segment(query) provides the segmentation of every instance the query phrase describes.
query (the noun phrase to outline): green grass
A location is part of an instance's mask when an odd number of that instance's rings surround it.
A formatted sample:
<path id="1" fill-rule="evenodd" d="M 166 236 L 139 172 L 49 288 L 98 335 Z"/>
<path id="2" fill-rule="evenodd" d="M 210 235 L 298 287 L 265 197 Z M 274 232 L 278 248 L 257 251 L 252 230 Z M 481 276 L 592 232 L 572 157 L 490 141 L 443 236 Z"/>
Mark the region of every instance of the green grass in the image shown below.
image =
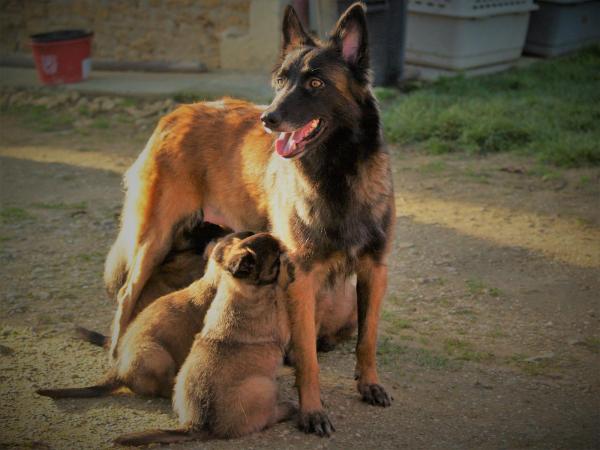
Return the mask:
<path id="1" fill-rule="evenodd" d="M 100 129 L 108 129 L 111 125 L 109 119 L 105 118 L 98 118 L 93 121 L 91 125 L 93 128 Z"/>
<path id="2" fill-rule="evenodd" d="M 600 338 L 596 337 L 587 337 L 584 341 L 583 343 L 584 347 L 591 351 L 592 352 L 597 354 L 600 353 Z"/>
<path id="3" fill-rule="evenodd" d="M 25 210 L 21 208 L 13 207 L 5 207 L 0 210 L 0 222 L 4 224 L 13 224 L 17 223 L 34 218 L 30 213 Z"/>
<path id="4" fill-rule="evenodd" d="M 600 165 L 600 46 L 594 46 L 571 56 L 538 62 L 528 67 L 492 75 L 474 78 L 455 77 L 447 78 L 419 87 L 405 96 L 395 98 L 385 90 L 377 95 L 383 99 L 383 123 L 388 140 L 401 144 L 410 144 L 435 154 L 463 151 L 476 154 L 484 154 L 511 151 L 535 155 L 541 162 L 566 167 Z"/>
<path id="5" fill-rule="evenodd" d="M 25 125 L 37 131 L 46 132 L 58 131 L 71 129 L 73 126 L 74 117 L 69 113 L 62 111 L 52 109 L 39 105 L 25 105 L 12 108 L 12 112 L 19 116 Z"/>
<path id="6" fill-rule="evenodd" d="M 456 338 L 449 338 L 444 341 L 444 350 L 452 358 L 463 361 L 467 361 L 480 362 L 492 359 L 495 356 L 489 352 L 481 352 L 476 350 L 471 342 Z"/>
<path id="7" fill-rule="evenodd" d="M 447 167 L 444 161 L 433 161 L 420 166 L 418 169 L 421 173 L 438 174 L 442 173 L 447 170 Z"/>
<path id="8" fill-rule="evenodd" d="M 384 365 L 390 367 L 396 367 L 407 362 L 411 362 L 421 367 L 438 370 L 442 369 L 446 369 L 454 367 L 451 360 L 443 355 L 437 353 L 431 350 L 423 348 L 415 348 L 397 344 L 387 337 L 383 337 L 379 343 L 377 352 L 379 361 Z"/>
<path id="9" fill-rule="evenodd" d="M 389 325 L 389 331 L 396 333 L 400 331 L 413 328 L 409 320 L 402 318 L 398 317 L 394 314 L 388 311 L 383 311 L 381 317 L 383 321 Z"/>
<path id="10" fill-rule="evenodd" d="M 492 297 L 496 298 L 500 297 L 503 293 L 500 288 L 494 287 L 489 287 L 483 280 L 472 278 L 465 281 L 467 291 L 472 295 L 477 296 L 487 294 Z"/>

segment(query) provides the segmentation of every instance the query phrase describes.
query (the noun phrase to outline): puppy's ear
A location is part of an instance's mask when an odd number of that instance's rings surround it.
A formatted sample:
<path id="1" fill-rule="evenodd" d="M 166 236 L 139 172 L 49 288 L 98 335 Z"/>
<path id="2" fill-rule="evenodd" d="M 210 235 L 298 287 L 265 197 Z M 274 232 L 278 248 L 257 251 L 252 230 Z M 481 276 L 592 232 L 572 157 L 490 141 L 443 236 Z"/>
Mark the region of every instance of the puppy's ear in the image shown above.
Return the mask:
<path id="1" fill-rule="evenodd" d="M 365 10 L 365 6 L 361 3 L 357 2 L 350 6 L 339 19 L 331 35 L 330 41 L 340 52 L 343 58 L 351 68 L 366 72 L 369 67 L 369 60 L 368 41 L 367 24 Z"/>
<path id="2" fill-rule="evenodd" d="M 257 262 L 255 253 L 249 249 L 244 249 L 230 256 L 226 269 L 236 278 L 249 278 L 255 271 Z"/>
<path id="3" fill-rule="evenodd" d="M 313 39 L 305 32 L 300 20 L 297 15 L 294 9 L 290 4 L 285 8 L 282 29 L 282 44 L 281 53 L 282 59 L 291 49 L 302 46 L 314 46 L 316 45 Z"/>

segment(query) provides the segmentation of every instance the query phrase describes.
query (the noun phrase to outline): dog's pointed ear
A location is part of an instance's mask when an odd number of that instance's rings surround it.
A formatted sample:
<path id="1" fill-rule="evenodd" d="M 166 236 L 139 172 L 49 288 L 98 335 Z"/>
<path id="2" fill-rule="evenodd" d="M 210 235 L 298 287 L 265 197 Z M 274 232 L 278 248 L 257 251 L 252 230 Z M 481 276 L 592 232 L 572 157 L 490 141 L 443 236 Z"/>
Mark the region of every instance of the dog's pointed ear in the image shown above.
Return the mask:
<path id="1" fill-rule="evenodd" d="M 314 46 L 316 45 L 314 41 L 305 31 L 300 20 L 292 6 L 288 5 L 284 12 L 282 30 L 282 40 L 281 57 L 285 56 L 288 52 L 294 48 L 302 46 Z"/>
<path id="2" fill-rule="evenodd" d="M 369 68 L 368 36 L 367 29 L 367 24 L 365 7 L 362 3 L 358 2 L 350 6 L 339 19 L 331 35 L 330 39 L 333 44 L 341 53 L 343 58 L 349 66 L 365 70 Z"/>
<path id="3" fill-rule="evenodd" d="M 232 255 L 231 255 L 227 264 L 226 269 L 232 274 L 234 278 L 249 278 L 255 271 L 257 262 L 255 253 L 249 249 L 244 249 Z"/>

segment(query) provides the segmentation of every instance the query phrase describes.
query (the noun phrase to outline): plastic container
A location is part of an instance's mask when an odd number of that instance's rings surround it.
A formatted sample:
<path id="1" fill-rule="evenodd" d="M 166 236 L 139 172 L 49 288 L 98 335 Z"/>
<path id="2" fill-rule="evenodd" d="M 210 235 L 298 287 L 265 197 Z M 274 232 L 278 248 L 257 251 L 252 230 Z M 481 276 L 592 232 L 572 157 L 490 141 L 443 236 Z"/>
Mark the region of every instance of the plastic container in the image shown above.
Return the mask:
<path id="1" fill-rule="evenodd" d="M 498 1 L 488 0 L 467 0 L 463 1 L 451 0 L 410 0 L 408 4 L 406 59 L 407 63 L 456 71 L 465 70 L 501 64 L 518 59 L 522 53 L 529 20 L 530 11 L 537 9 L 531 0 Z"/>
<path id="2" fill-rule="evenodd" d="M 39 79 L 44 85 L 50 85 L 79 82 L 88 78 L 91 68 L 91 45 L 93 33 L 82 30 L 62 30 L 31 35 L 31 45 Z"/>
<path id="3" fill-rule="evenodd" d="M 570 52 L 589 44 L 600 41 L 600 1 L 564 0 L 545 0 L 537 2 L 540 9 L 532 14 L 525 46 L 525 51 L 532 54 L 544 56 L 556 56 Z"/>
<path id="4" fill-rule="evenodd" d="M 502 14 L 521 12 L 529 12 L 532 8 L 533 0 L 409 0 L 408 5 L 409 11 L 414 12 L 470 18 Z"/>
<path id="5" fill-rule="evenodd" d="M 373 72 L 373 84 L 378 85 L 395 85 L 402 75 L 404 56 L 404 40 L 405 34 L 406 12 L 404 1 L 392 0 L 363 0 L 367 7 L 366 17 L 369 36 L 369 45 L 370 61 Z M 339 14 L 343 13 L 355 0 L 337 0 Z"/>

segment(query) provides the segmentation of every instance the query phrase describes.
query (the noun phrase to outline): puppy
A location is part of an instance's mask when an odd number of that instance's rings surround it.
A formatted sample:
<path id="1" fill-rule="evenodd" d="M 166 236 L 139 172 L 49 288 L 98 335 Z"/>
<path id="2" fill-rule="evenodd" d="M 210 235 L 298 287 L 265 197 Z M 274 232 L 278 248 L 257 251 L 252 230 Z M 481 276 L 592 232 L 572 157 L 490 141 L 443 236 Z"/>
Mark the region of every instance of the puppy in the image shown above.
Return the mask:
<path id="1" fill-rule="evenodd" d="M 216 245 L 210 257 L 205 275 L 185 289 L 164 296 L 147 306 L 136 318 L 119 343 L 119 357 L 102 381 L 96 385 L 82 388 L 48 389 L 37 390 L 38 394 L 54 398 L 83 398 L 107 395 L 122 387 L 126 387 L 139 395 L 171 397 L 176 374 L 190 351 L 195 335 L 202 329 L 206 312 L 216 293 L 223 270 L 229 270 L 230 260 L 227 256 L 240 240 L 253 234 L 250 232 L 242 232 L 229 235 Z"/>
<path id="2" fill-rule="evenodd" d="M 191 351 L 177 377 L 173 399 L 174 410 L 179 417 L 181 429 L 148 431 L 120 436 L 115 442 L 122 445 L 146 445 L 152 443 L 171 443 L 197 439 L 226 438 L 237 437 L 261 430 L 291 417 L 296 409 L 291 404 L 279 402 L 277 393 L 276 372 L 282 362 L 284 350 L 290 337 L 285 290 L 293 278 L 293 266 L 282 253 L 283 249 L 278 240 L 268 233 L 260 233 L 237 243 L 225 264 L 226 271 L 221 277 L 216 296 L 207 313 L 203 330 L 196 338 Z"/>
<path id="3" fill-rule="evenodd" d="M 195 281 L 202 277 L 205 271 L 209 256 L 218 241 L 232 232 L 230 229 L 207 222 L 198 221 L 191 226 L 178 228 L 172 248 L 163 261 L 153 272 L 148 282 L 142 291 L 140 299 L 133 312 L 134 320 L 140 312 L 157 299 L 172 292 L 185 288 Z M 110 338 L 100 333 L 81 327 L 76 327 L 75 332 L 79 338 L 98 346 L 109 348 L 111 344 Z"/>

